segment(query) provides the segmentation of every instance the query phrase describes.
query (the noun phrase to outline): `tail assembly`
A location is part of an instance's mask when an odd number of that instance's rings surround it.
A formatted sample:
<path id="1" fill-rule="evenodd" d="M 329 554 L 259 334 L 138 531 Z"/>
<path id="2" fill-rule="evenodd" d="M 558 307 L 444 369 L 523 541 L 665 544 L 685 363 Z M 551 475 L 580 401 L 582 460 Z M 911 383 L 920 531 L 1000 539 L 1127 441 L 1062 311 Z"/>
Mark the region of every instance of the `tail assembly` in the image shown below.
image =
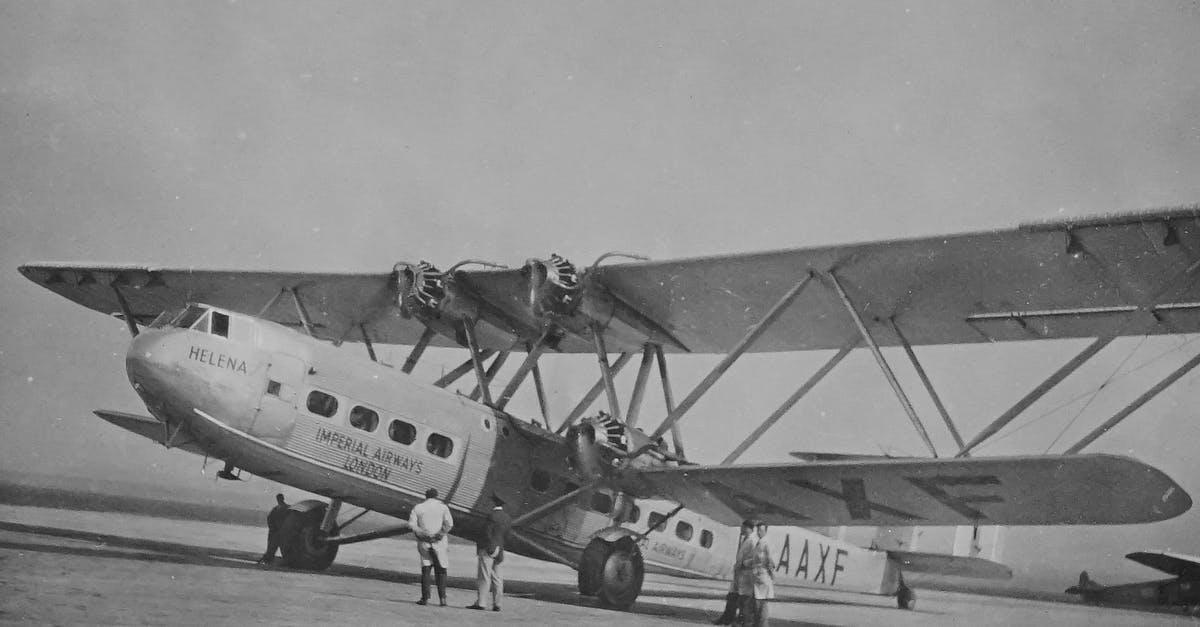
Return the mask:
<path id="1" fill-rule="evenodd" d="M 1079 581 L 1078 585 L 1068 588 L 1065 592 L 1068 594 L 1074 594 L 1083 595 L 1100 590 L 1104 587 L 1091 579 L 1086 571 L 1082 571 L 1079 576 Z"/>

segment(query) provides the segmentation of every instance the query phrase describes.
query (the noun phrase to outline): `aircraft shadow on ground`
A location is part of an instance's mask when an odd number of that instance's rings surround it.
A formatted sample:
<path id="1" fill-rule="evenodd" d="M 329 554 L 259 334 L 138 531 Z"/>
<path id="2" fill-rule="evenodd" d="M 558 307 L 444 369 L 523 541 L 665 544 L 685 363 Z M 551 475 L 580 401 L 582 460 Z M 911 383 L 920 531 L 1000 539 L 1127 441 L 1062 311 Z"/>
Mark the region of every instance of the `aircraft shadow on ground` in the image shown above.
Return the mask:
<path id="1" fill-rule="evenodd" d="M 0 548 L 15 550 L 105 558 L 128 559 L 154 562 L 264 571 L 271 571 L 255 564 L 258 554 L 242 551 L 136 538 L 77 530 L 20 524 L 0 521 L 0 530 L 96 543 L 88 546 L 66 546 L 29 542 L 0 541 Z M 593 608 L 600 608 L 595 598 L 578 595 L 574 585 L 510 579 L 505 581 L 506 595 L 565 605 Z M 345 577 L 419 586 L 420 574 L 359 566 L 335 564 L 322 573 L 308 573 L 319 576 Z M 634 614 L 707 624 L 716 616 L 709 610 L 638 601 L 629 612 Z M 723 600 L 725 594 L 707 590 L 698 590 L 694 593 L 654 588 L 652 583 L 643 589 L 643 596 L 688 599 Z M 791 596 L 783 599 L 815 604 L 871 607 L 848 602 Z M 447 579 L 449 587 L 471 591 L 475 589 L 474 577 L 451 577 Z M 771 624 L 792 627 L 825 627 L 820 623 L 806 622 L 772 617 Z M 611 610 L 616 621 L 624 611 Z M 891 608 L 878 608 L 882 611 L 899 611 Z"/>

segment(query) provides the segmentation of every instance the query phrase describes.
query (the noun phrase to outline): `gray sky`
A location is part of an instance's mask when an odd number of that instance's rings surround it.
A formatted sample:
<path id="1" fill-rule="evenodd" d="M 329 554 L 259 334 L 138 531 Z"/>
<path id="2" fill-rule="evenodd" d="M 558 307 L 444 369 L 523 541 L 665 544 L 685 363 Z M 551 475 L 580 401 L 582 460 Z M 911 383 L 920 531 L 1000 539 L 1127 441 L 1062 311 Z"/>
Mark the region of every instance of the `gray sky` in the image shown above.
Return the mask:
<path id="1" fill-rule="evenodd" d="M 1024 221 L 1200 201 L 1200 11 L 1194 3 L 643 3 L 77 3 L 0 1 L 0 365 L 0 470 L 106 477 L 171 486 L 203 483 L 197 458 L 159 448 L 91 417 L 91 408 L 143 410 L 124 377 L 124 324 L 82 309 L 20 278 L 15 266 L 32 260 L 87 260 L 251 269 L 387 271 L 398 260 L 429 259 L 444 267 L 466 257 L 514 264 L 555 251 L 584 264 L 607 250 L 635 251 L 658 259 L 1009 227 Z M 853 355 L 744 459 L 783 460 L 790 449 L 921 454 L 920 443 L 867 353 Z M 1143 368 L 981 450 L 986 454 L 1042 453 L 1068 424 L 1059 451 L 1198 349 L 1184 337 L 1118 341 L 1074 380 L 1033 408 L 1031 417 L 1093 390 L 1112 374 Z M 1054 590 L 1066 586 L 1080 568 L 1121 578 L 1153 574 L 1119 559 L 1128 550 L 1166 548 L 1200 554 L 1193 533 L 1199 512 L 1151 526 L 1076 530 L 1014 530 L 1005 561 Z M 922 357 L 965 434 L 974 433 L 1086 343 L 923 349 Z M 684 421 L 688 449 L 697 461 L 717 461 L 825 358 L 822 354 L 749 358 Z M 1199 497 L 1194 374 L 1090 449 L 1130 453 L 1162 469 Z M 553 407 L 564 412 L 594 375 L 594 361 L 552 359 Z M 699 380 L 714 359 L 685 357 L 672 365 L 677 395 Z M 951 441 L 903 364 L 900 372 L 943 451 Z M 417 372 L 429 377 L 461 355 L 441 352 Z M 644 421 L 661 419 L 661 401 L 651 397 Z"/>

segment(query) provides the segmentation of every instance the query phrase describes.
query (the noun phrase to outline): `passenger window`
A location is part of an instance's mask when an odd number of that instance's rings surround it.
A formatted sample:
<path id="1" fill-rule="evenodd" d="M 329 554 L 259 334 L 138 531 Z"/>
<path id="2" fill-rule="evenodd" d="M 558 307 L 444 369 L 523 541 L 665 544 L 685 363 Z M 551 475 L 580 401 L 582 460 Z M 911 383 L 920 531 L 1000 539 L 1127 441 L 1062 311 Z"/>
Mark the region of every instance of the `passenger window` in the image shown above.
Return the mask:
<path id="1" fill-rule="evenodd" d="M 214 311 L 212 315 L 211 324 L 211 334 L 223 337 L 228 337 L 229 325 L 229 316 L 223 313 Z"/>
<path id="2" fill-rule="evenodd" d="M 678 521 L 675 532 L 678 538 L 684 541 L 689 541 L 693 536 L 693 526 L 683 521 Z"/>
<path id="3" fill-rule="evenodd" d="M 440 434 L 434 433 L 428 437 L 426 447 L 427 451 L 436 456 L 443 458 L 449 458 L 453 451 L 453 441 L 449 438 Z"/>
<path id="4" fill-rule="evenodd" d="M 548 491 L 551 485 L 551 476 L 545 471 L 540 469 L 536 469 L 532 471 L 531 480 L 531 487 L 536 491 L 544 493 Z"/>
<path id="5" fill-rule="evenodd" d="M 636 505 L 632 505 L 629 510 L 627 517 L 627 522 L 632 523 L 637 523 L 640 518 L 640 508 Z"/>
<path id="6" fill-rule="evenodd" d="M 279 396 L 281 387 L 281 383 L 273 380 L 269 380 L 267 388 L 267 394 Z"/>
<path id="7" fill-rule="evenodd" d="M 354 406 L 350 412 L 349 419 L 351 426 L 369 432 L 373 432 L 377 427 L 379 420 L 378 414 L 373 410 L 360 406 Z"/>
<path id="8" fill-rule="evenodd" d="M 401 444 L 410 445 L 415 441 L 416 435 L 416 429 L 412 424 L 399 420 L 394 420 L 389 424 L 388 434 L 390 439 Z"/>
<path id="9" fill-rule="evenodd" d="M 648 529 L 657 531 L 661 531 L 661 523 L 666 518 L 664 514 L 657 512 L 653 512 L 649 514 L 648 521 Z"/>
<path id="10" fill-rule="evenodd" d="M 596 511 L 605 514 L 611 513 L 613 502 L 612 497 L 607 494 L 600 492 L 596 492 L 592 494 L 591 503 L 591 508 Z"/>
<path id="11" fill-rule="evenodd" d="M 711 548 L 713 541 L 713 534 L 708 530 L 702 530 L 700 538 L 700 545 L 704 548 Z"/>
<path id="12" fill-rule="evenodd" d="M 338 402 L 336 398 L 318 390 L 313 390 L 308 394 L 306 406 L 309 411 L 315 414 L 326 417 L 331 417 L 337 412 Z"/>

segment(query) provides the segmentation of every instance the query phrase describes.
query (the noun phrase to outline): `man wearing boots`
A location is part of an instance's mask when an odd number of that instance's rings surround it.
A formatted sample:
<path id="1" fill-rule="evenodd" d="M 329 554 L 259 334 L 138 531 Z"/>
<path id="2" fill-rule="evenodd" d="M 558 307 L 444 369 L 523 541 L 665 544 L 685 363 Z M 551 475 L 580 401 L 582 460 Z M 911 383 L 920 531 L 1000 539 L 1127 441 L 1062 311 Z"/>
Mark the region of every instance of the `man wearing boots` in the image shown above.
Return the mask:
<path id="1" fill-rule="evenodd" d="M 739 538 L 736 550 L 733 571 L 733 578 L 730 585 L 729 591 L 726 596 L 726 605 L 723 614 L 712 623 L 718 625 L 733 625 L 738 619 L 738 611 L 741 605 L 739 594 L 739 579 L 742 561 L 741 557 L 743 546 L 754 533 L 754 522 L 746 519 L 741 525 Z"/>
<path id="2" fill-rule="evenodd" d="M 413 508 L 409 518 L 409 525 L 418 541 L 417 546 L 421 564 L 421 577 L 422 597 L 417 603 L 421 605 L 427 604 L 430 597 L 430 587 L 429 576 L 431 571 L 435 574 L 437 587 L 441 606 L 447 606 L 446 587 L 446 575 L 448 564 L 448 540 L 447 535 L 454 523 L 449 508 L 438 498 L 438 491 L 431 487 L 425 494 L 426 500 Z"/>

